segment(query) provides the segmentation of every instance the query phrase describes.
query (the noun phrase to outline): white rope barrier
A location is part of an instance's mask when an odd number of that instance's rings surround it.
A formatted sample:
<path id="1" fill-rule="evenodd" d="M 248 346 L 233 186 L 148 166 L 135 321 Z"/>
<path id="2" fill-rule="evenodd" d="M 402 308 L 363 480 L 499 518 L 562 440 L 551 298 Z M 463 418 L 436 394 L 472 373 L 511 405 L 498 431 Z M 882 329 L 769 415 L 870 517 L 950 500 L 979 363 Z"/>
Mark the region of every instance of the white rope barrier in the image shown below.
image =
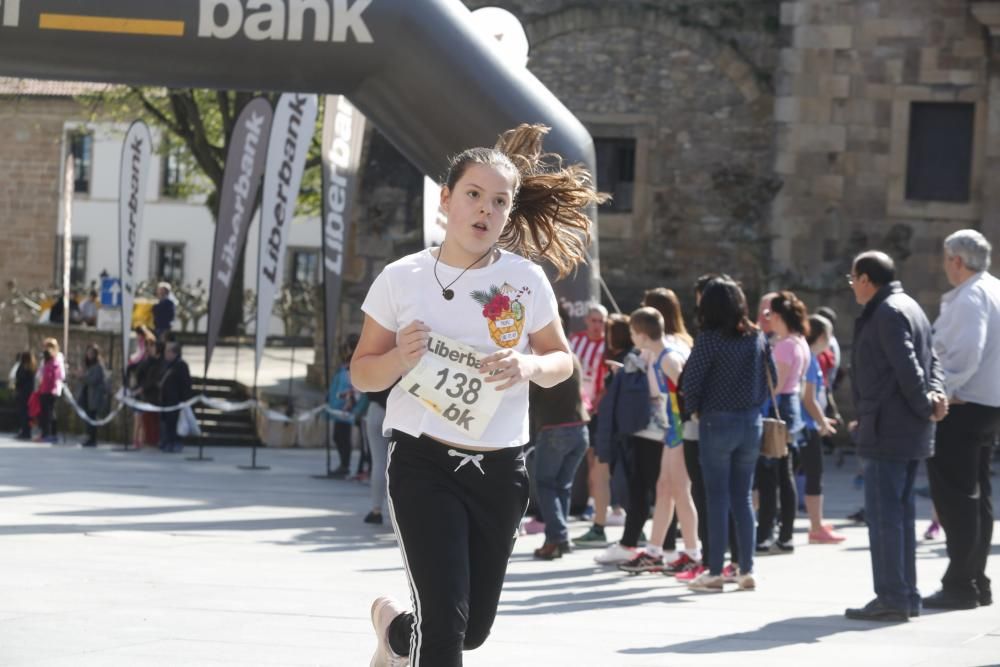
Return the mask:
<path id="1" fill-rule="evenodd" d="M 126 407 L 141 412 L 163 413 L 181 410 L 199 403 L 209 408 L 223 412 L 233 412 L 247 410 L 261 406 L 261 403 L 253 399 L 237 402 L 208 397 L 202 393 L 178 404 L 169 406 L 157 406 L 126 395 L 120 389 L 113 398 L 119 403 L 108 415 L 100 419 L 93 419 L 80 407 L 70 391 L 63 391 L 62 395 L 67 401 L 82 421 L 93 426 L 103 426 L 109 423 Z M 322 412 L 334 418 L 353 419 L 352 413 L 334 409 L 324 403 L 303 412 L 290 415 L 264 407 L 264 414 L 271 421 L 290 423 L 295 422 L 300 423 L 315 420 Z"/>

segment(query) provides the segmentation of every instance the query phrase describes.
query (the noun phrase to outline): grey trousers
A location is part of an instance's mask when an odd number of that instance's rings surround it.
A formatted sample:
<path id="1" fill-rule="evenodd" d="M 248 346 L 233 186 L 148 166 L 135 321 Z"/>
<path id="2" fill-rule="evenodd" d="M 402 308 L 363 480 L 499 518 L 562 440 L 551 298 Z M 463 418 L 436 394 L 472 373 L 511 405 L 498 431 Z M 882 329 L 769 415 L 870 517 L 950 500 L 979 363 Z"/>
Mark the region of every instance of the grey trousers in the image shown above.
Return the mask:
<path id="1" fill-rule="evenodd" d="M 385 408 L 374 402 L 370 402 L 364 421 L 365 433 L 370 451 L 371 459 L 370 489 L 372 508 L 383 510 L 386 491 L 386 477 L 388 442 L 388 438 L 382 435 L 382 428 L 385 417 Z"/>

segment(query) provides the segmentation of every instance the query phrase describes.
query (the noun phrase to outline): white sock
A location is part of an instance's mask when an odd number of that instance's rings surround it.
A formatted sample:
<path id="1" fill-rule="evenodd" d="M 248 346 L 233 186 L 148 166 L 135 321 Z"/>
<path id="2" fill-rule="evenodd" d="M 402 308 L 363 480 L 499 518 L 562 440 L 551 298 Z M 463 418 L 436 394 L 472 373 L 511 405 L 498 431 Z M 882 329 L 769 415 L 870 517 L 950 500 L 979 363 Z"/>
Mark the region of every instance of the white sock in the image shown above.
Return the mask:
<path id="1" fill-rule="evenodd" d="M 685 553 L 693 560 L 696 561 L 700 561 L 702 558 L 702 553 L 699 547 L 694 549 L 686 549 L 682 552 Z"/>
<path id="2" fill-rule="evenodd" d="M 650 555 L 656 557 L 663 557 L 663 551 L 662 547 L 656 545 L 648 544 L 643 549 Z"/>

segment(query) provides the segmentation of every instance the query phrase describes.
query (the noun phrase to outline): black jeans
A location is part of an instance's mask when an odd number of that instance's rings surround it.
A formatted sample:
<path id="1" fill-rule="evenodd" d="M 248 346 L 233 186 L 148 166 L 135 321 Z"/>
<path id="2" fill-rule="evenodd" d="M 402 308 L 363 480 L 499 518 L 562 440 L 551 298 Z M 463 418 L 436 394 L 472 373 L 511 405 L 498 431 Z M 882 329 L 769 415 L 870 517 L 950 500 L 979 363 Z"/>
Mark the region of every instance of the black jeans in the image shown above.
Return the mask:
<path id="1" fill-rule="evenodd" d="M 773 537 L 775 520 L 779 519 L 777 501 L 780 494 L 780 524 L 778 540 L 784 543 L 792 539 L 797 507 L 797 494 L 792 471 L 793 450 L 789 448 L 789 455 L 780 459 L 772 459 L 760 458 L 756 470 L 756 475 L 758 482 L 759 504 L 757 538 L 757 545 Z"/>
<path id="2" fill-rule="evenodd" d="M 659 441 L 636 437 L 628 437 L 628 479 L 629 501 L 621 545 L 629 547 L 636 547 L 644 525 L 649 517 L 651 504 L 655 501 L 656 482 L 659 476 L 664 443 Z"/>
<path id="3" fill-rule="evenodd" d="M 334 422 L 333 438 L 340 460 L 338 469 L 344 472 L 348 472 L 350 464 L 352 448 L 352 434 L 353 424 L 346 422 Z"/>
<path id="4" fill-rule="evenodd" d="M 55 406 L 56 396 L 50 393 L 42 393 L 40 396 L 40 408 L 39 423 L 42 437 L 46 438 L 56 436 L 55 417 Z"/>
<path id="5" fill-rule="evenodd" d="M 177 427 L 179 419 L 179 411 L 175 410 L 160 413 L 160 444 L 161 448 L 173 448 L 179 444 L 179 437 L 177 431 Z"/>
<path id="6" fill-rule="evenodd" d="M 462 665 L 462 652 L 482 646 L 495 620 L 501 590 L 520 521 L 527 507 L 529 490 L 527 472 L 521 447 L 482 452 L 451 447 L 424 436 L 418 439 L 394 430 L 388 451 L 388 501 L 410 586 L 414 612 L 399 615 L 389 626 L 389 642 L 394 653 L 410 656 L 411 667 L 457 667 Z"/>
<path id="7" fill-rule="evenodd" d="M 31 421 L 28 406 L 29 397 L 27 395 L 23 396 L 17 396 L 17 405 L 19 429 L 18 437 L 25 438 L 30 438 L 31 434 Z"/>
<path id="8" fill-rule="evenodd" d="M 994 438 L 1000 429 L 1000 409 L 970 403 L 952 405 L 946 418 L 937 424 L 935 454 L 927 463 L 931 495 L 945 534 L 949 565 L 942 579 L 943 590 L 953 595 L 969 599 L 992 592 L 990 580 L 984 571 L 991 548 L 994 518 L 990 472 L 990 460 Z"/>
<path id="9" fill-rule="evenodd" d="M 801 469 L 805 477 L 805 496 L 817 496 L 822 495 L 823 449 L 823 439 L 817 430 L 807 428 L 804 432 L 805 441 L 802 445 L 800 452 Z"/>

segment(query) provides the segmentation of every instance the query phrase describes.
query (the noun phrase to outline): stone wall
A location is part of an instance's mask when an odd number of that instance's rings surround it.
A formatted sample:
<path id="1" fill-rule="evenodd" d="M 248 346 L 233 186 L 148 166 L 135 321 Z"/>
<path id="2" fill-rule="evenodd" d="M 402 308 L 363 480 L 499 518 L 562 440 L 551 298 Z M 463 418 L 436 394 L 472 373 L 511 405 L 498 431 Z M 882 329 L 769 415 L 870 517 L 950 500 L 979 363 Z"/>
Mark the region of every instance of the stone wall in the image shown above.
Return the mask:
<path id="1" fill-rule="evenodd" d="M 782 3 L 783 48 L 776 79 L 775 121 L 777 125 L 775 170 L 785 182 L 773 209 L 774 256 L 786 272 L 781 282 L 811 296 L 813 302 L 831 301 L 848 313 L 856 312 L 844 276 L 855 253 L 871 247 L 887 250 L 897 261 L 905 288 L 919 300 L 932 319 L 937 313 L 940 294 L 948 288 L 940 264 L 941 240 L 957 228 L 983 226 L 986 180 L 984 145 L 998 142 L 994 130 L 988 130 L 987 46 L 982 27 L 970 12 L 967 0 L 800 0 Z M 905 200 L 910 104 L 915 101 L 976 102 L 972 197 L 968 204 L 920 203 Z M 841 338 L 850 338 L 849 327 L 841 326 Z M 1000 242 L 995 229 L 988 233 L 994 244 Z"/>
<path id="2" fill-rule="evenodd" d="M 64 121 L 78 114 L 77 107 L 72 100 L 44 97 L 0 97 L 0 144 L 3 148 L 3 158 L 0 162 L 0 229 L 4 239 L 0 246 L 0 300 L 8 297 L 7 282 L 13 280 L 24 289 L 51 286 L 54 279 L 55 246 L 59 219 L 59 200 L 63 130 Z M 0 361 L 7 367 L 28 342 L 24 326 L 11 324 L 10 313 L 0 313 Z"/>
<path id="3" fill-rule="evenodd" d="M 500 5 L 520 17 L 530 40 L 529 69 L 598 137 L 635 137 L 637 153 L 633 212 L 599 214 L 601 273 L 624 311 L 635 308 L 644 289 L 661 285 L 673 287 L 691 309 L 693 279 L 706 271 L 725 270 L 742 279 L 752 296 L 762 287 L 771 269 L 766 224 L 770 201 L 780 184 L 773 175 L 772 75 L 778 58 L 778 3 L 773 1 L 725 2 L 635 2 L 490 0 L 466 5 Z"/>

